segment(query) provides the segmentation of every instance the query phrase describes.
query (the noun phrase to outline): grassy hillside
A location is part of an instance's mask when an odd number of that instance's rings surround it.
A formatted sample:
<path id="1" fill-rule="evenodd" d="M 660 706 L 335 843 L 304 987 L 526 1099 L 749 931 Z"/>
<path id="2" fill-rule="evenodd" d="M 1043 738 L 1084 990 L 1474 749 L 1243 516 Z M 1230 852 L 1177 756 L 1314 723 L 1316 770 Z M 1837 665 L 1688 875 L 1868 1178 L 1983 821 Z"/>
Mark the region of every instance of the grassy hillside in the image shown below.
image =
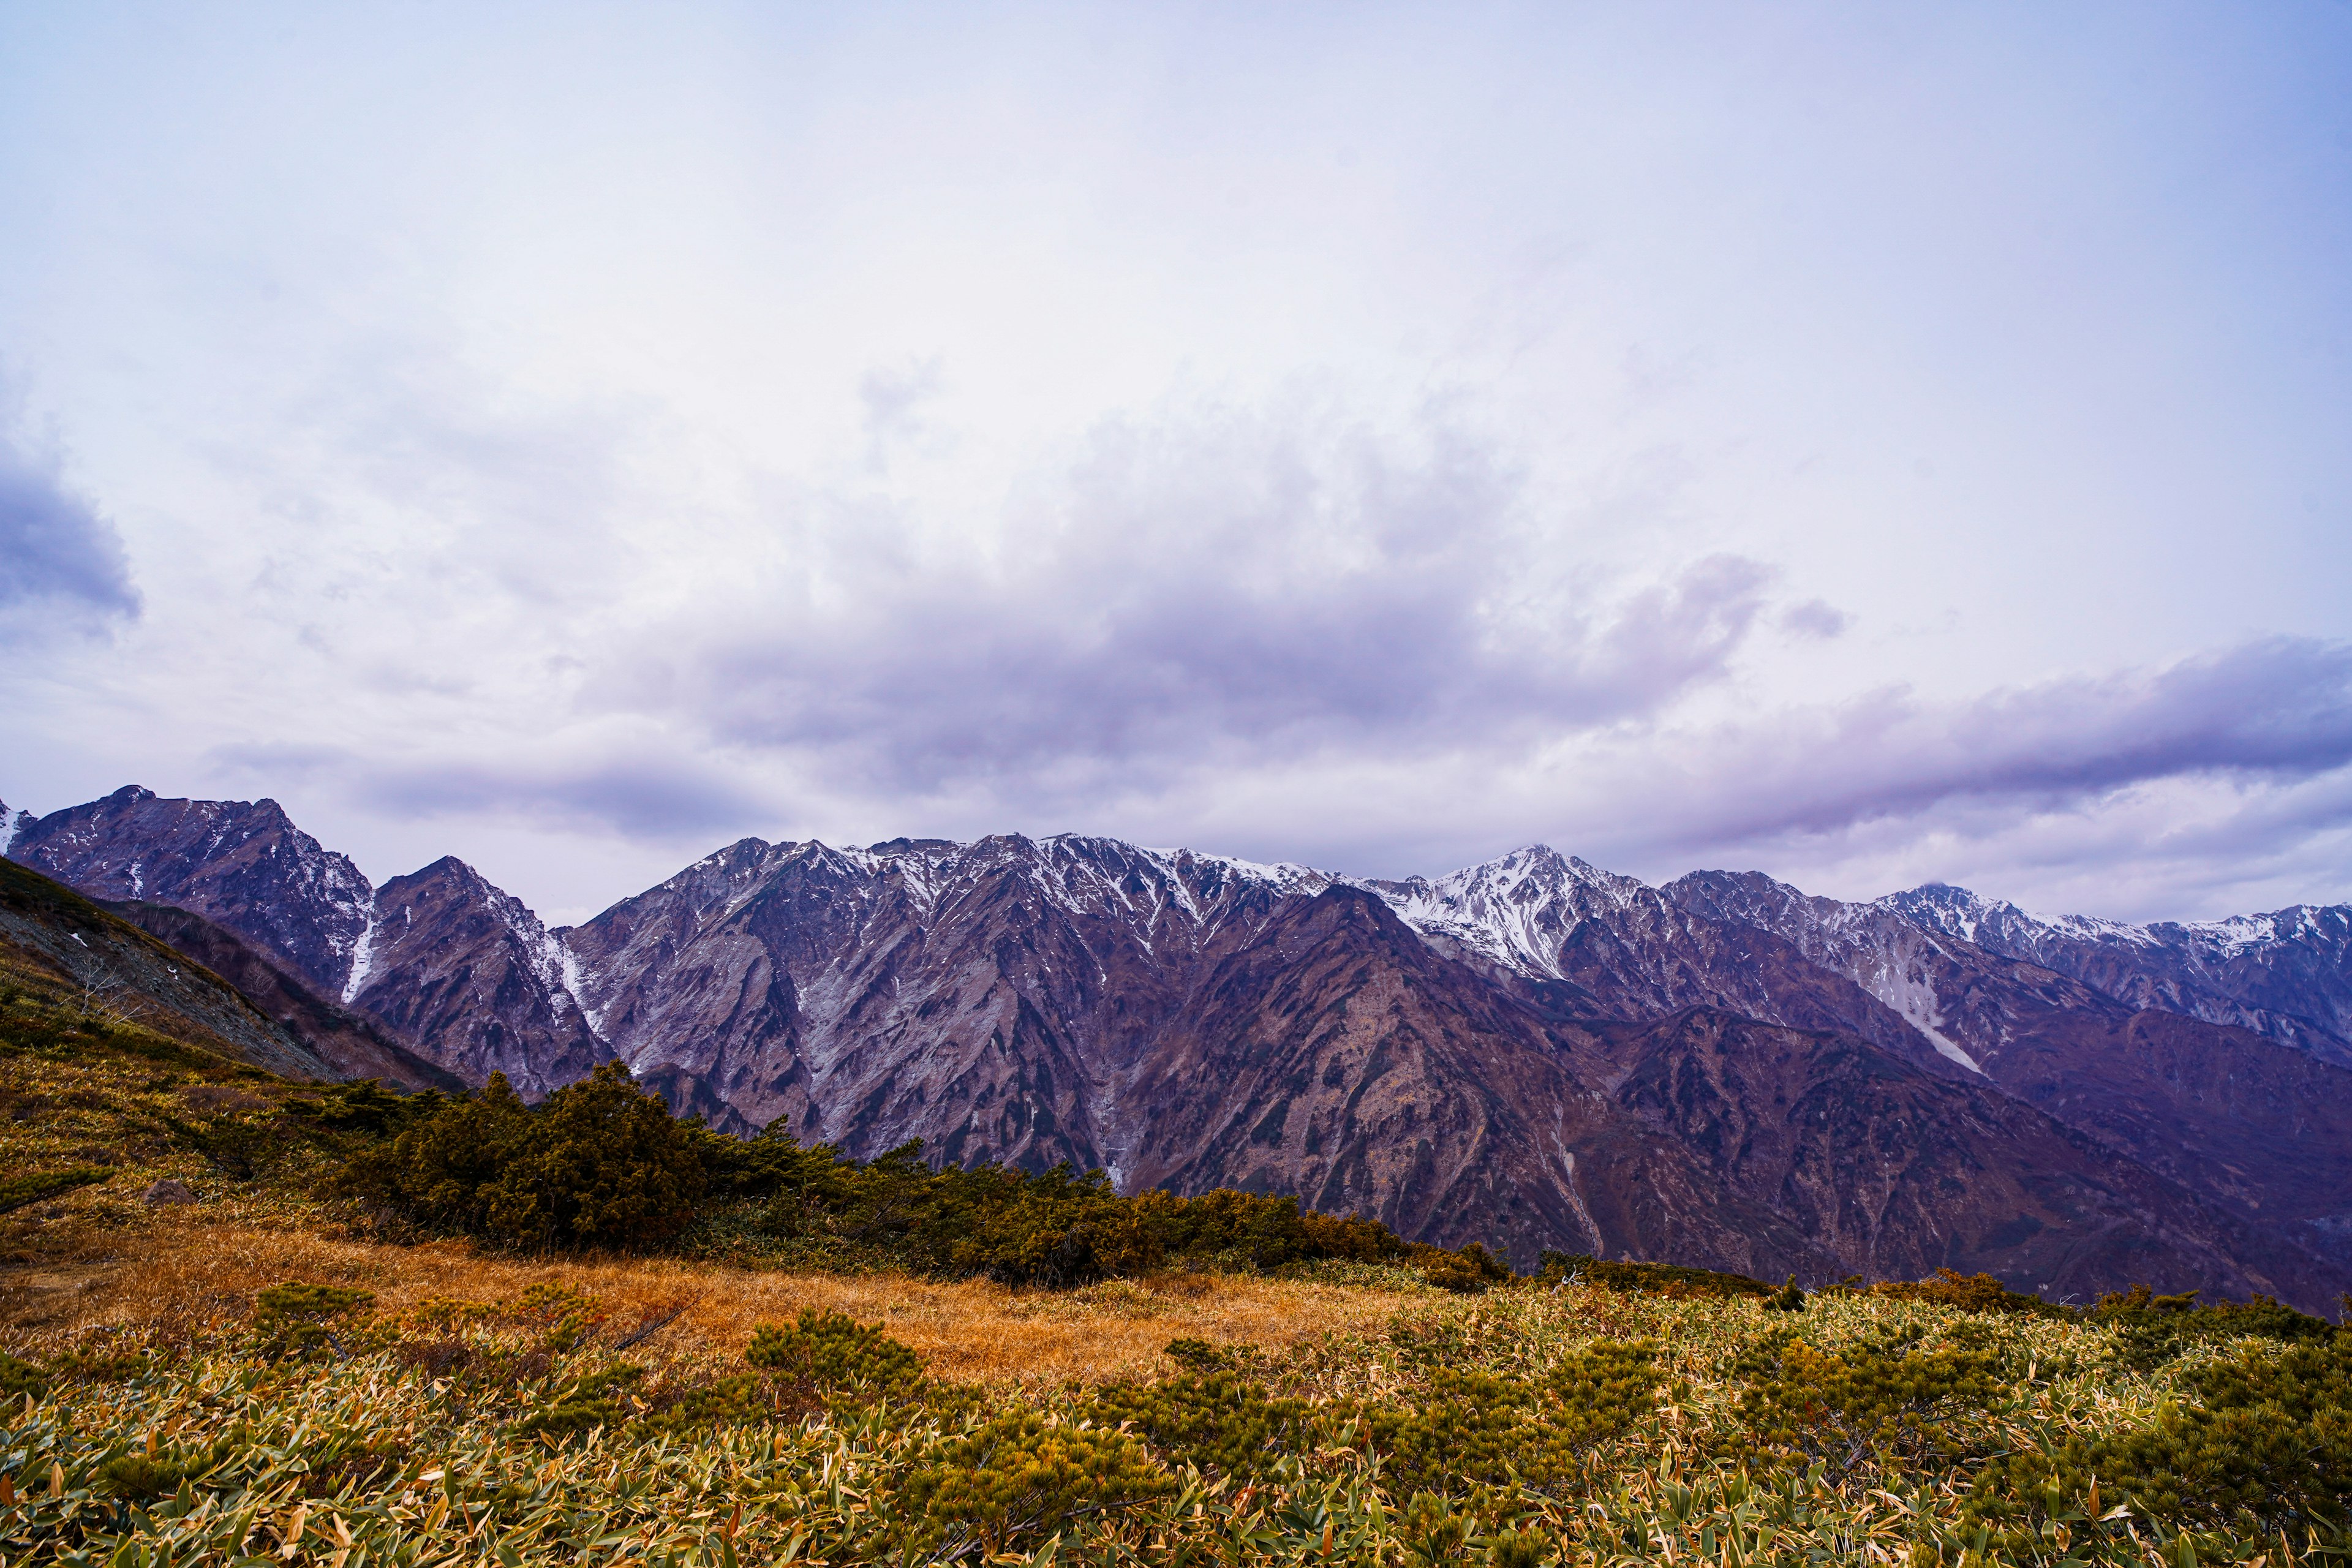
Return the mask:
<path id="1" fill-rule="evenodd" d="M 2352 1344 L 2330 1326 L 2270 1308 L 2211 1312 L 2151 1298 L 2070 1311 L 1963 1279 L 1795 1299 L 1698 1272 L 1582 1263 L 1478 1291 L 1424 1257 L 1257 1263 L 1247 1249 L 1137 1251 L 1125 1270 L 1072 1289 L 1020 1284 L 1023 1234 L 990 1230 L 990 1191 L 851 1168 L 844 1195 L 709 1196 L 656 1256 L 510 1250 L 328 1194 L 440 1114 L 389 1110 L 366 1092 L 288 1083 L 131 1024 L 90 1017 L 65 983 L 23 964 L 0 973 L 0 1149 L 8 1180 L 98 1171 L 2 1215 L 0 1549 L 8 1563 L 436 1564 L 1045 1562 L 1444 1563 L 2303 1561 L 2352 1552 Z M 504 1208 L 499 1173 L 443 1195 L 453 1215 L 543 1215 Z M 168 1175 L 202 1201 L 150 1208 L 138 1194 Z M 522 1124 L 498 1123 L 516 1162 L 539 1157 Z M 837 1163 L 794 1151 L 817 1186 Z M 918 1199 L 933 1218 L 889 1230 Z"/>

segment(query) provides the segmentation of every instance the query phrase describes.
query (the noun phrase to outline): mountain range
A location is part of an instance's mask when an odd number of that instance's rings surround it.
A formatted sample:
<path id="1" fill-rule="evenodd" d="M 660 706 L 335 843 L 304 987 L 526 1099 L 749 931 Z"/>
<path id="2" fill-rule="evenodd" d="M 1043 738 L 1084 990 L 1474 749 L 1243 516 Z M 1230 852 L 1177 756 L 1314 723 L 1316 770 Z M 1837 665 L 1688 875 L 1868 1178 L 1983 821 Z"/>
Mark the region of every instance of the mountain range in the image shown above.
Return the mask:
<path id="1" fill-rule="evenodd" d="M 1433 879 L 1380 880 L 1078 836 L 894 840 L 860 848 L 741 839 L 576 927 L 554 929 L 457 858 L 377 885 L 294 825 L 276 803 L 170 800 L 136 787 L 42 817 L 0 816 L 6 853 L 223 975 L 296 1036 L 339 1019 L 342 1044 L 305 1046 L 334 1073 L 478 1084 L 495 1069 L 534 1096 L 618 1058 L 677 1107 L 739 1133 L 776 1123 L 864 1157 L 919 1136 L 934 1159 L 1104 1167 L 1122 1188 L 1239 1186 L 1374 1216 L 1420 1240 L 1495 1243 L 1525 1263 L 1542 1247 L 1808 1279 L 1916 1277 L 1947 1265 L 2060 1297 L 2147 1281 L 2323 1307 L 2352 1285 L 2352 907 L 2303 907 L 2204 925 L 2044 919 L 1938 884 L 1859 904 L 1812 897 L 1757 873 L 1698 872 L 1656 887 L 1536 846 Z"/>

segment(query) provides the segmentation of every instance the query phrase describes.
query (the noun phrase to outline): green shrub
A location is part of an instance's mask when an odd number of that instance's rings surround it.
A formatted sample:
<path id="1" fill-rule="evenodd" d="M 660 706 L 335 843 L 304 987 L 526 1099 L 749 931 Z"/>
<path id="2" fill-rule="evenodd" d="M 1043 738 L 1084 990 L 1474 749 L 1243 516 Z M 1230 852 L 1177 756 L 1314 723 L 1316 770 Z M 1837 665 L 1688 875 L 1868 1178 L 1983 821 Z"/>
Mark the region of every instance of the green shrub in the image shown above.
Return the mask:
<path id="1" fill-rule="evenodd" d="M 1460 1562 L 1475 1521 L 1469 1514 L 1454 1511 L 1447 1497 L 1423 1491 L 1409 1498 L 1401 1515 L 1399 1533 L 1410 1562 L 1431 1565 Z"/>
<path id="2" fill-rule="evenodd" d="M 1675 1299 L 1696 1297 L 1736 1298 L 1773 1296 L 1775 1289 L 1761 1281 L 1744 1276 L 1667 1264 L 1600 1260 L 1589 1255 L 1571 1255 L 1547 1248 L 1540 1253 L 1538 1279 L 1540 1283 L 1555 1284 L 1572 1279 L 1621 1291 L 1654 1293 Z"/>
<path id="3" fill-rule="evenodd" d="M 1299 1447 L 1310 1416 L 1307 1404 L 1294 1399 L 1270 1399 L 1264 1388 L 1227 1370 L 1201 1370 L 1153 1383 L 1114 1384 L 1099 1392 L 1093 1409 L 1101 1425 L 1116 1426 L 1124 1422 L 1156 1449 L 1179 1463 L 1229 1475 L 1254 1475 L 1276 1453 Z"/>
<path id="4" fill-rule="evenodd" d="M 1939 1268 L 1930 1278 L 1917 1281 L 1885 1281 L 1868 1287 L 1866 1294 L 1895 1300 L 1926 1301 L 1979 1313 L 2021 1313 L 2050 1316 L 2064 1315 L 2066 1309 L 2045 1302 L 2038 1296 L 2012 1291 L 1989 1272 L 1965 1277 L 1950 1268 Z"/>
<path id="5" fill-rule="evenodd" d="M 2118 1506 L 2141 1518 L 2179 1525 L 2235 1528 L 2249 1533 L 2352 1523 L 2352 1349 L 2342 1335 L 2327 1342 L 2250 1347 L 2232 1359 L 2200 1369 L 2186 1381 L 2198 1404 L 2168 1405 L 2148 1428 L 2110 1436 L 2077 1436 L 2053 1448 L 2025 1450 L 1992 1460 L 1973 1483 L 1969 1507 L 1971 1517 L 2000 1526 L 2004 1542 L 2031 1539 L 2043 1521 L 2095 1519 Z"/>
<path id="6" fill-rule="evenodd" d="M 0 1352 L 0 1399 L 19 1401 L 29 1395 L 37 1403 L 47 1397 L 50 1379 L 48 1374 L 37 1367 L 5 1352 Z"/>
<path id="7" fill-rule="evenodd" d="M 901 1529 L 904 1548 L 937 1561 L 976 1552 L 990 1556 L 1083 1518 L 1131 1507 L 1173 1490 L 1173 1480 L 1135 1439 L 1116 1430 L 1055 1423 L 1025 1410 L 1002 1416 L 934 1447 L 910 1476 L 898 1501 L 906 1518 Z"/>
<path id="8" fill-rule="evenodd" d="M 643 1419 L 640 1426 L 647 1431 L 680 1435 L 719 1425 L 729 1425 L 750 1419 L 759 1412 L 756 1405 L 757 1379 L 748 1374 L 721 1379 L 706 1386 L 686 1390 Z"/>
<path id="9" fill-rule="evenodd" d="M 691 1219 L 706 1185 L 700 1130 L 675 1121 L 660 1100 L 637 1089 L 619 1063 L 608 1063 L 531 1109 L 524 1106 L 501 1074 L 493 1074 L 480 1095 L 425 1108 L 394 1139 L 352 1160 L 342 1175 L 341 1189 L 421 1224 L 453 1228 L 520 1247 L 641 1247 L 673 1236 Z"/>
<path id="10" fill-rule="evenodd" d="M 350 1331 L 352 1315 L 373 1304 L 373 1293 L 353 1289 L 289 1281 L 262 1290 L 257 1299 L 257 1310 L 252 1327 L 257 1350 L 273 1360 L 304 1356 L 322 1349 L 348 1355 L 356 1347 L 343 1342 L 337 1330 Z"/>
<path id="11" fill-rule="evenodd" d="M 1498 1532 L 1490 1539 L 1486 1553 L 1489 1568 L 1536 1568 L 1554 1553 L 1556 1542 L 1538 1530 L 1528 1529 Z"/>
<path id="12" fill-rule="evenodd" d="M 1962 1423 L 1969 1412 L 1981 1410 L 2000 1391 L 1991 1373 L 1993 1357 L 1978 1351 L 1903 1352 L 1861 1344 L 1832 1355 L 1794 1340 L 1775 1340 L 1761 1376 L 1740 1394 L 1740 1408 L 1751 1428 L 1764 1442 L 1824 1465 L 1833 1476 L 1843 1476 L 1869 1459 L 1885 1463 L 1949 1461 L 1969 1450 Z"/>
<path id="13" fill-rule="evenodd" d="M 163 1458 L 147 1455 L 125 1454 L 108 1459 L 99 1468 L 100 1478 L 110 1492 L 128 1499 L 151 1500 L 174 1494 L 187 1477 L 182 1467 Z"/>
<path id="14" fill-rule="evenodd" d="M 628 1363 L 614 1363 L 566 1381 L 541 1405 L 515 1424 L 513 1431 L 518 1437 L 541 1437 L 558 1441 L 598 1428 L 618 1428 L 635 1414 L 635 1405 L 625 1405 L 626 1392 L 644 1377 L 644 1369 Z"/>
<path id="15" fill-rule="evenodd" d="M 1630 1430 L 1654 1408 L 1660 1380 L 1654 1369 L 1655 1345 L 1644 1341 L 1633 1344 L 1599 1343 L 1566 1358 L 1541 1380 L 1506 1378 L 1482 1370 L 1440 1365 L 1432 1373 L 1426 1393 L 1411 1406 L 1363 1405 L 1353 1413 L 1359 1439 L 1383 1458 L 1392 1487 L 1444 1495 L 1483 1487 L 1524 1487 L 1541 1492 L 1559 1492 L 1582 1478 L 1584 1458 L 1596 1445 Z"/>
<path id="16" fill-rule="evenodd" d="M 1478 1293 L 1497 1283 L 1507 1282 L 1515 1277 L 1507 1263 L 1487 1252 L 1482 1244 L 1473 1242 L 1453 1253 L 1435 1248 L 1422 1248 L 1418 1253 L 1423 1279 L 1442 1289 L 1460 1293 Z"/>
<path id="17" fill-rule="evenodd" d="M 1763 1310 L 1769 1311 L 1803 1311 L 1807 1299 L 1804 1291 L 1800 1289 L 1793 1275 L 1789 1276 L 1783 1288 L 1768 1297 L 1763 1303 Z"/>
<path id="18" fill-rule="evenodd" d="M 822 1389 L 859 1388 L 879 1395 L 906 1394 L 921 1381 L 921 1362 L 912 1350 L 884 1334 L 878 1326 L 861 1325 L 845 1313 L 803 1309 L 793 1329 L 760 1324 L 745 1354 L 748 1363 L 783 1380 Z"/>
<path id="19" fill-rule="evenodd" d="M 2129 1367 L 2147 1371 L 2198 1346 L 2252 1337 L 2287 1342 L 2326 1342 L 2336 1332 L 2334 1324 L 2296 1311 L 2262 1294 L 2242 1304 L 2224 1300 L 2206 1307 L 2196 1304 L 2196 1290 L 2177 1295 L 2156 1295 L 2143 1283 L 2126 1291 L 2104 1295 L 2091 1312 L 2092 1321 L 2116 1330 L 2118 1357 Z"/>
<path id="20" fill-rule="evenodd" d="M 6 1213 L 79 1187 L 105 1183 L 114 1173 L 103 1167 L 79 1166 L 61 1171 L 32 1173 L 0 1181 L 0 1213 Z"/>

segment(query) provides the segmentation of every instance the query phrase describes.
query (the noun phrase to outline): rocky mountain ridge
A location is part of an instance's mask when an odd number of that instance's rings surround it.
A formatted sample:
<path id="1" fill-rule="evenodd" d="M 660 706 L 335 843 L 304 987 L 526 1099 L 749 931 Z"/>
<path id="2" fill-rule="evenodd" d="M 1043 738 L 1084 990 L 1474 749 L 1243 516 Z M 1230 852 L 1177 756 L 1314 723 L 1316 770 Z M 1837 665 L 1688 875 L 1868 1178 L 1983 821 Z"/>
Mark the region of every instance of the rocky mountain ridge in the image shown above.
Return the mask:
<path id="1" fill-rule="evenodd" d="M 1925 889 L 1862 905 L 1812 898 L 1757 874 L 1698 873 L 1656 888 L 1537 846 L 1440 878 L 1382 881 L 1078 836 L 892 841 L 858 849 L 742 839 L 577 927 L 549 931 L 528 909 L 453 858 L 374 888 L 268 803 L 171 802 L 131 789 L 18 826 L 7 854 L 90 893 L 180 905 L 233 929 L 446 1070 L 476 1083 L 494 1068 L 537 1093 L 617 1057 L 680 1106 L 739 1131 L 777 1121 L 866 1155 L 918 1135 L 938 1157 L 1104 1165 L 1124 1187 L 1244 1185 L 1376 1215 L 1410 1235 L 1635 1253 L 1769 1273 L 1987 1268 L 2029 1288 L 2092 1289 L 2163 1259 L 2171 1276 L 2317 1300 L 2351 1279 L 2352 1079 L 2330 1046 L 2329 910 L 2270 939 L 2287 959 L 2159 973 L 2114 991 L 2071 972 L 2148 947 L 2023 926 Z"/>

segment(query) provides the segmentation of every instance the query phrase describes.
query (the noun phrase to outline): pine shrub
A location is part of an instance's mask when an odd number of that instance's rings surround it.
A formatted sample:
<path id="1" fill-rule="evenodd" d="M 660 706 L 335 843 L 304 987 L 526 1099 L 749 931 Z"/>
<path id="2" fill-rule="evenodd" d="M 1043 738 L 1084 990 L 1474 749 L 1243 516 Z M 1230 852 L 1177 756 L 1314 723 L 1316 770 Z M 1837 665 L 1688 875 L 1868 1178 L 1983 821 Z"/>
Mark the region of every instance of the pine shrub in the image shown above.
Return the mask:
<path id="1" fill-rule="evenodd" d="M 1949 1461 L 1969 1451 L 1968 1417 L 2000 1394 L 1990 1355 L 1973 1350 L 1905 1351 L 1859 1344 L 1832 1355 L 1794 1340 L 1778 1340 L 1770 1345 L 1761 1376 L 1740 1394 L 1740 1408 L 1753 1432 L 1768 1444 L 1824 1465 L 1833 1476 L 1843 1476 L 1873 1458 L 1882 1464 Z"/>
<path id="2" fill-rule="evenodd" d="M 346 1355 L 353 1350 L 338 1333 L 349 1334 L 354 1315 L 373 1302 L 373 1293 L 360 1289 L 290 1281 L 260 1291 L 252 1327 L 257 1351 L 272 1360 L 303 1357 L 325 1350 Z"/>
<path id="3" fill-rule="evenodd" d="M 6 1213 L 80 1187 L 110 1181 L 113 1173 L 100 1166 L 79 1166 L 64 1170 L 22 1175 L 0 1181 L 0 1213 Z"/>
<path id="4" fill-rule="evenodd" d="M 919 1384 L 923 1373 L 919 1357 L 907 1346 L 885 1335 L 878 1325 L 861 1325 L 844 1312 L 803 1309 L 794 1328 L 758 1325 L 745 1357 L 750 1363 L 784 1382 L 823 1390 L 858 1389 L 875 1396 L 903 1395 Z"/>
<path id="5" fill-rule="evenodd" d="M 637 1089 L 622 1065 L 609 1062 L 535 1108 L 525 1107 L 503 1076 L 494 1073 L 479 1095 L 446 1102 L 419 1117 L 390 1142 L 355 1158 L 345 1169 L 342 1189 L 417 1223 L 462 1231 L 517 1247 L 536 1249 L 592 1247 L 641 1247 L 674 1236 L 691 1220 L 707 1184 L 699 1130 L 676 1121 L 660 1100 Z"/>
<path id="6" fill-rule="evenodd" d="M 1440 1365 L 1432 1372 L 1425 1394 L 1411 1406 L 1359 1405 L 1354 1420 L 1360 1440 L 1383 1458 L 1394 1488 L 1448 1494 L 1482 1487 L 1522 1487 L 1554 1494 L 1581 1479 L 1584 1458 L 1598 1444 L 1625 1433 L 1654 1408 L 1661 1380 L 1654 1368 L 1655 1346 L 1648 1341 L 1626 1345 L 1601 1342 L 1568 1357 L 1540 1380 L 1505 1377 L 1479 1369 Z"/>
<path id="7" fill-rule="evenodd" d="M 910 1476 L 898 1501 L 907 1516 L 901 1529 L 905 1549 L 936 1562 L 974 1552 L 991 1557 L 1087 1518 L 1135 1506 L 1174 1490 L 1172 1477 L 1132 1437 L 1117 1430 L 1050 1421 L 1034 1412 L 1020 1411 L 998 1417 L 934 1447 Z"/>
<path id="8" fill-rule="evenodd" d="M 1157 1383 L 1113 1384 L 1097 1394 L 1093 1409 L 1101 1424 L 1114 1426 L 1124 1424 L 1168 1458 L 1209 1472 L 1235 1476 L 1254 1475 L 1277 1453 L 1300 1447 L 1309 1419 L 1309 1408 L 1302 1400 L 1269 1398 L 1264 1388 L 1229 1370 L 1188 1371 Z"/>
<path id="9" fill-rule="evenodd" d="M 28 1396 L 37 1403 L 47 1397 L 50 1378 L 43 1370 L 11 1354 L 0 1352 L 0 1399 L 20 1401 Z"/>
<path id="10" fill-rule="evenodd" d="M 1775 1294 L 1774 1288 L 1750 1277 L 1670 1264 L 1601 1260 L 1590 1255 L 1572 1255 L 1548 1248 L 1539 1253 L 1538 1280 L 1550 1285 L 1573 1280 L 1620 1291 L 1654 1293 L 1672 1299 L 1696 1297 L 1727 1298 L 1767 1298 Z"/>
<path id="11" fill-rule="evenodd" d="M 1418 1249 L 1423 1277 L 1428 1283 L 1456 1293 L 1478 1293 L 1515 1277 L 1507 1263 L 1489 1253 L 1482 1244 L 1473 1242 L 1454 1252 L 1431 1247 Z"/>
<path id="12" fill-rule="evenodd" d="M 2000 1527 L 2004 1542 L 2030 1541 L 2046 1521 L 2095 1521 L 2119 1507 L 2131 1515 L 2168 1524 L 2236 1529 L 2249 1534 L 2352 1524 L 2352 1336 L 2338 1334 L 2329 1342 L 2249 1346 L 2229 1360 L 2198 1369 L 2186 1382 L 2196 1404 L 2167 1405 L 2153 1424 L 2139 1431 L 2107 1436 L 2079 1435 L 2048 1449 L 2027 1449 L 1995 1459 L 1976 1478 L 1969 1505 L 1972 1517 Z"/>

